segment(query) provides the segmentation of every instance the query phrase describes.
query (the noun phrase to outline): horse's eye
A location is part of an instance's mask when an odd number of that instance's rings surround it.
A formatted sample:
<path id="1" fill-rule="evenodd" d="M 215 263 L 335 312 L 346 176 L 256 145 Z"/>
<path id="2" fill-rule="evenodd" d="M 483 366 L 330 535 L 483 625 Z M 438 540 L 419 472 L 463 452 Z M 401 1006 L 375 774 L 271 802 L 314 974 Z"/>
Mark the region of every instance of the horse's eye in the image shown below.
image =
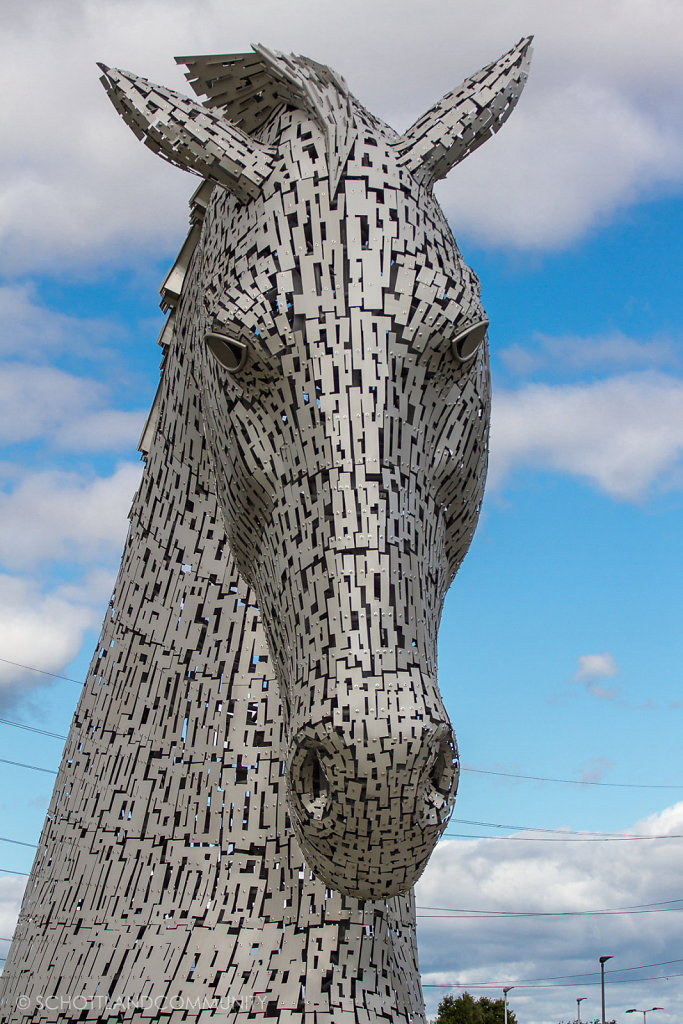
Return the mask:
<path id="1" fill-rule="evenodd" d="M 471 324 L 462 329 L 452 340 L 452 350 L 455 357 L 460 363 L 466 363 L 472 358 L 483 343 L 489 323 L 488 319 L 484 319 L 474 324 Z"/>
<path id="2" fill-rule="evenodd" d="M 243 342 L 220 333 L 212 332 L 206 334 L 204 340 L 209 350 L 217 361 L 226 369 L 232 372 L 240 370 L 245 364 L 247 356 L 247 347 Z"/>

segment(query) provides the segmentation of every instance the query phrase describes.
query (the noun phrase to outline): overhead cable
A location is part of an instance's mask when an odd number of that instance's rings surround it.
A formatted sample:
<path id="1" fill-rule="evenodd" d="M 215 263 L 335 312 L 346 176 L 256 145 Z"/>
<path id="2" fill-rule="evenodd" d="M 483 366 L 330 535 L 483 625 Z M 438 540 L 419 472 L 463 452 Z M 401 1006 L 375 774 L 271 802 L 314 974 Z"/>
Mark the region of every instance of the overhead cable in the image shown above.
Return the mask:
<path id="1" fill-rule="evenodd" d="M 67 736 L 65 735 L 41 729 L 37 727 L 16 722 L 0 717 L 0 724 L 2 724 L 34 733 L 57 739 L 66 740 Z"/>
<path id="2" fill-rule="evenodd" d="M 83 686 L 83 681 L 55 673 L 44 670 L 8 659 L 0 657 L 0 662 L 16 667 L 51 677 L 75 683 L 80 686 Z"/>
<path id="3" fill-rule="evenodd" d="M 683 784 L 674 785 L 656 784 L 632 783 L 603 782 L 599 781 L 579 780 L 521 774 L 462 766 L 460 771 L 464 772 L 535 781 L 587 786 L 626 788 L 664 789 L 683 790 Z"/>
<path id="4" fill-rule="evenodd" d="M 36 771 L 40 771 L 54 775 L 57 775 L 57 771 L 53 769 L 43 767 L 24 763 L 2 758 L 0 758 L 0 763 L 6 764 Z"/>

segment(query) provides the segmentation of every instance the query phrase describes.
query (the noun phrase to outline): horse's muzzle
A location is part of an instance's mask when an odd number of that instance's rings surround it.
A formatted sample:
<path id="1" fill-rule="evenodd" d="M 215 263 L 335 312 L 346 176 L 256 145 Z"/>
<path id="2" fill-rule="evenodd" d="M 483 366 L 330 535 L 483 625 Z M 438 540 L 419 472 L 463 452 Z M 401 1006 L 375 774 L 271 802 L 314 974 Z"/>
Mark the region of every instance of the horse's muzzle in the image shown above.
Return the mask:
<path id="1" fill-rule="evenodd" d="M 448 721 L 425 721 L 422 714 L 399 714 L 371 719 L 359 717 L 332 728 L 323 728 L 320 724 L 303 726 L 293 738 L 287 763 L 287 777 L 294 828 L 308 866 L 326 886 L 361 900 L 389 898 L 409 890 L 419 878 L 452 810 L 458 779 L 458 762 L 454 734 Z"/>

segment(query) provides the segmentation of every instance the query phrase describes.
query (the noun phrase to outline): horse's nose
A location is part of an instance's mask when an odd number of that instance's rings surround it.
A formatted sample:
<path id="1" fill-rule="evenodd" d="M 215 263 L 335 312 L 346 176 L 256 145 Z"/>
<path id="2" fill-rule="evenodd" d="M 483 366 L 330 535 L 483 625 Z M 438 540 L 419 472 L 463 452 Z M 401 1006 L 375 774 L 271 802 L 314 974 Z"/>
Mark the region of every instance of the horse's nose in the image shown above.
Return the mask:
<path id="1" fill-rule="evenodd" d="M 418 717 L 411 721 L 358 721 L 329 729 L 310 725 L 300 729 L 292 742 L 287 770 L 294 827 L 309 867 L 329 887 L 360 899 L 383 899 L 406 891 L 417 881 L 451 813 L 458 779 L 457 751 L 451 726 L 447 721 L 425 722 Z"/>

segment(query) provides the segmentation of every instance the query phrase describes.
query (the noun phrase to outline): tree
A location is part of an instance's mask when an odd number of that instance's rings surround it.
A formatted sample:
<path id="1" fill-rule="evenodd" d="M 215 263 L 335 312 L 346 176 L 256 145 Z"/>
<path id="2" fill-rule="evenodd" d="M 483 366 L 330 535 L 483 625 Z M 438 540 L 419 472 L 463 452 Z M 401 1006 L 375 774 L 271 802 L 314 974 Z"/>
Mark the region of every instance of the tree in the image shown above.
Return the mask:
<path id="1" fill-rule="evenodd" d="M 469 993 L 465 992 L 456 998 L 451 995 L 444 996 L 439 1005 L 436 1024 L 504 1024 L 505 1013 L 504 1008 L 504 998 L 492 1000 L 485 996 L 474 999 Z M 517 1024 L 515 1015 L 508 1006 L 508 1024 Z"/>

